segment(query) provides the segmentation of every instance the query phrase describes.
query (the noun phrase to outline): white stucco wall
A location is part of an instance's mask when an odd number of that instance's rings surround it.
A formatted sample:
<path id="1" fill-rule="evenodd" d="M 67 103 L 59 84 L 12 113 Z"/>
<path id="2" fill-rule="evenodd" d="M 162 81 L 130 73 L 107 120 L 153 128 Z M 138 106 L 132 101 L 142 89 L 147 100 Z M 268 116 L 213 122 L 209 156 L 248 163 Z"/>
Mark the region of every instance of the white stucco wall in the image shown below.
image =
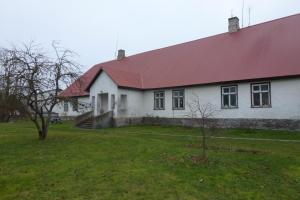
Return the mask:
<path id="1" fill-rule="evenodd" d="M 93 84 L 90 89 L 90 102 L 92 102 L 92 96 L 95 96 L 95 104 L 96 108 L 94 110 L 94 114 L 95 116 L 99 114 L 97 111 L 97 106 L 100 101 L 98 97 L 99 94 L 108 93 L 108 107 L 110 110 L 111 106 L 111 95 L 114 94 L 116 99 L 117 99 L 118 95 L 118 88 L 115 82 L 103 71 L 102 71 Z M 116 114 L 116 109 L 114 111 Z"/>
<path id="2" fill-rule="evenodd" d="M 188 104 L 197 95 L 204 104 L 208 102 L 216 106 L 217 111 L 213 117 L 220 118 L 250 118 L 273 119 L 300 119 L 300 78 L 294 78 L 269 81 L 271 88 L 271 108 L 251 108 L 251 96 L 250 83 L 257 83 L 256 81 L 250 82 L 238 83 L 238 108 L 232 109 L 221 109 L 221 85 L 210 85 L 184 88 L 185 94 L 185 110 L 172 110 L 172 89 L 165 89 L 165 110 L 154 110 L 154 90 L 149 90 L 145 91 L 129 89 L 119 88 L 113 80 L 104 72 L 102 72 L 95 81 L 90 90 L 90 97 L 84 97 L 79 100 L 90 103 L 92 102 L 92 96 L 95 96 L 95 105 L 97 106 L 99 100 L 98 95 L 108 93 L 108 108 L 111 109 L 111 95 L 114 94 L 116 103 L 114 111 L 114 116 L 119 117 L 140 117 L 147 116 L 177 118 L 187 117 L 189 110 Z M 127 105 L 126 112 L 122 112 L 118 109 L 120 105 L 120 99 L 121 95 L 127 95 Z M 74 112 L 70 103 L 68 113 L 58 112 L 62 115 L 75 116 L 79 114 L 78 112 Z M 94 115 L 98 115 L 97 108 L 95 108 Z M 63 111 L 63 104 L 61 104 L 59 110 Z"/>
<path id="3" fill-rule="evenodd" d="M 117 117 L 142 117 L 145 115 L 144 100 L 144 92 L 139 90 L 123 89 L 119 89 L 118 103 L 119 101 L 120 103 L 120 96 L 123 95 L 127 95 L 127 109 L 126 116 L 124 116 L 124 114 L 120 112 L 119 111 Z"/>
<path id="4" fill-rule="evenodd" d="M 66 113 L 64 110 L 64 102 L 61 102 L 54 107 L 53 112 L 58 113 L 59 113 L 60 116 L 69 116 L 74 117 L 79 115 L 82 114 L 87 111 L 86 109 L 82 108 L 79 105 L 78 108 L 79 108 L 78 111 L 74 111 L 73 108 L 73 106 L 71 102 L 68 102 L 68 110 Z M 88 95 L 83 97 L 78 97 L 78 103 L 84 103 L 89 104 L 90 102 Z"/>
<path id="5" fill-rule="evenodd" d="M 172 110 L 172 90 L 165 90 L 165 110 L 153 110 L 153 99 L 154 91 L 148 91 L 144 92 L 143 104 L 140 109 L 144 110 L 146 115 L 164 117 L 173 117 L 177 118 L 186 117 L 189 112 L 188 104 L 194 97 L 194 93 L 198 96 L 201 102 L 206 103 L 210 103 L 216 106 L 217 110 L 214 117 L 219 118 L 250 118 L 273 119 L 300 119 L 300 78 L 274 80 L 270 81 L 271 85 L 271 100 L 272 108 L 251 108 L 251 103 L 250 82 L 237 84 L 238 86 L 238 108 L 234 109 L 221 109 L 221 85 L 215 85 L 192 87 L 184 88 L 185 92 L 185 110 Z"/>

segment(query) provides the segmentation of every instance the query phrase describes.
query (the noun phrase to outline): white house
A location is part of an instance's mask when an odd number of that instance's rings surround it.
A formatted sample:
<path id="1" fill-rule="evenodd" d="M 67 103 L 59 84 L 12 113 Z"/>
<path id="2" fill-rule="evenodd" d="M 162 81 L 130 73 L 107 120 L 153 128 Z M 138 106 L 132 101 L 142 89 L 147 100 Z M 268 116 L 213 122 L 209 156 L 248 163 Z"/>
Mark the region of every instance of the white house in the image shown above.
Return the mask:
<path id="1" fill-rule="evenodd" d="M 92 105 L 79 112 L 68 111 L 64 115 L 78 115 L 84 112 L 93 111 L 86 118 L 82 118 L 81 122 L 99 117 L 104 114 L 110 112 L 116 125 L 122 125 L 130 123 L 148 123 L 152 119 L 155 123 L 191 125 L 188 116 L 189 110 L 188 105 L 197 96 L 201 103 L 205 104 L 209 103 L 214 105 L 218 110 L 213 117 L 218 127 L 244 127 L 288 129 L 300 129 L 300 14 L 299 14 L 240 29 L 239 20 L 235 17 L 229 19 L 229 31 L 222 34 L 160 49 L 126 57 L 124 50 L 119 50 L 118 59 L 95 65 L 83 75 L 81 79 L 65 90 L 61 95 L 72 97 L 77 101 Z M 104 122 L 99 120 L 93 124 L 98 123 Z"/>

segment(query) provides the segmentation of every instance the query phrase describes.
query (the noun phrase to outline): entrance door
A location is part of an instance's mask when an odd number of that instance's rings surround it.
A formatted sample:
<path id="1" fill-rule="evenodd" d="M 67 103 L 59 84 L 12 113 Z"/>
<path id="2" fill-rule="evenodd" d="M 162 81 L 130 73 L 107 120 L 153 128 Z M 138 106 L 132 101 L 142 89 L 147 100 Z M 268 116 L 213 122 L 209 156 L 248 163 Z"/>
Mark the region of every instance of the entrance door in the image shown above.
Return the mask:
<path id="1" fill-rule="evenodd" d="M 108 93 L 101 93 L 103 94 L 98 94 L 97 110 L 97 114 L 99 115 L 105 113 L 106 111 L 107 113 L 109 109 L 108 104 Z"/>

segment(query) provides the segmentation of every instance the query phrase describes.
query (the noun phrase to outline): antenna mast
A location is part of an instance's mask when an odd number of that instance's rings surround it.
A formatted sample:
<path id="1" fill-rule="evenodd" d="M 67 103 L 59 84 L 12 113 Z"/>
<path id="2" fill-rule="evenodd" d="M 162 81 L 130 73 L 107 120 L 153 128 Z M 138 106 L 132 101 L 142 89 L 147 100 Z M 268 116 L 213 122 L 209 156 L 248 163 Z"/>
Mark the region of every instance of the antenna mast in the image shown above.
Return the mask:
<path id="1" fill-rule="evenodd" d="M 251 7 L 249 7 L 248 10 L 249 19 L 248 20 L 248 26 L 252 25 L 251 24 Z"/>
<path id="2" fill-rule="evenodd" d="M 118 32 L 116 37 L 116 41 L 115 52 L 115 58 L 117 58 L 118 47 L 119 39 L 119 32 Z"/>
<path id="3" fill-rule="evenodd" d="M 242 9 L 242 29 L 244 26 L 244 8 L 245 0 L 243 0 Z"/>

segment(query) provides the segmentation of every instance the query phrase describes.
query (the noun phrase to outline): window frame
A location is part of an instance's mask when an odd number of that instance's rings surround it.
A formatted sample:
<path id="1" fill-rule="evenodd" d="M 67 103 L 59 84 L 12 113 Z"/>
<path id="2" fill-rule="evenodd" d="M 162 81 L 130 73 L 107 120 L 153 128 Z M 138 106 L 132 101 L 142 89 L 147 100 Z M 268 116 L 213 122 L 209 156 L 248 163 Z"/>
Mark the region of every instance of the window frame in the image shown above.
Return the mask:
<path id="1" fill-rule="evenodd" d="M 74 112 L 78 112 L 79 108 L 79 105 L 78 98 L 73 98 L 72 101 L 72 111 Z"/>
<path id="2" fill-rule="evenodd" d="M 176 89 L 172 90 L 172 110 L 185 110 L 185 90 L 183 89 Z M 183 106 L 181 109 L 180 107 L 176 108 L 174 106 L 174 92 L 179 92 L 182 91 L 183 93 L 183 97 L 182 95 L 183 101 Z"/>
<path id="3" fill-rule="evenodd" d="M 156 110 L 165 110 L 165 91 L 161 90 L 157 91 L 155 91 L 153 92 L 154 96 L 154 104 L 153 107 L 154 105 L 153 109 Z M 156 107 L 156 99 L 163 99 L 163 108 Z M 163 93 L 163 97 L 155 97 L 157 96 L 155 95 L 159 93 Z"/>
<path id="4" fill-rule="evenodd" d="M 270 108 L 272 107 L 271 94 L 271 82 L 269 81 L 267 82 L 259 82 L 251 83 L 250 86 L 250 92 L 251 104 L 251 108 Z M 263 106 L 262 103 L 262 95 L 261 97 L 262 92 L 261 89 L 261 85 L 268 85 L 268 93 L 269 101 L 269 105 Z M 254 98 L 253 93 L 254 95 L 253 86 L 255 86 L 256 85 L 260 85 L 260 92 L 259 90 L 260 98 L 260 104 L 259 106 L 255 106 L 254 103 Z"/>
<path id="5" fill-rule="evenodd" d="M 237 84 L 233 84 L 231 85 L 222 85 L 221 88 L 221 109 L 236 109 L 240 108 L 238 106 L 238 86 Z M 230 105 L 230 97 L 231 99 L 230 94 L 231 96 L 230 89 L 231 87 L 235 87 L 236 89 L 236 106 L 233 106 L 229 105 L 229 107 L 225 107 L 224 104 L 223 97 L 224 93 L 223 92 L 223 88 L 229 88 L 229 93 L 226 95 L 229 95 L 229 99 L 228 100 Z"/>
<path id="6" fill-rule="evenodd" d="M 64 101 L 64 106 L 63 104 L 64 108 L 64 112 L 69 112 L 69 102 L 68 101 Z"/>
<path id="7" fill-rule="evenodd" d="M 110 100 L 111 106 L 110 104 L 111 108 L 112 111 L 115 110 L 116 105 L 115 98 L 115 94 L 111 94 L 111 99 Z"/>

